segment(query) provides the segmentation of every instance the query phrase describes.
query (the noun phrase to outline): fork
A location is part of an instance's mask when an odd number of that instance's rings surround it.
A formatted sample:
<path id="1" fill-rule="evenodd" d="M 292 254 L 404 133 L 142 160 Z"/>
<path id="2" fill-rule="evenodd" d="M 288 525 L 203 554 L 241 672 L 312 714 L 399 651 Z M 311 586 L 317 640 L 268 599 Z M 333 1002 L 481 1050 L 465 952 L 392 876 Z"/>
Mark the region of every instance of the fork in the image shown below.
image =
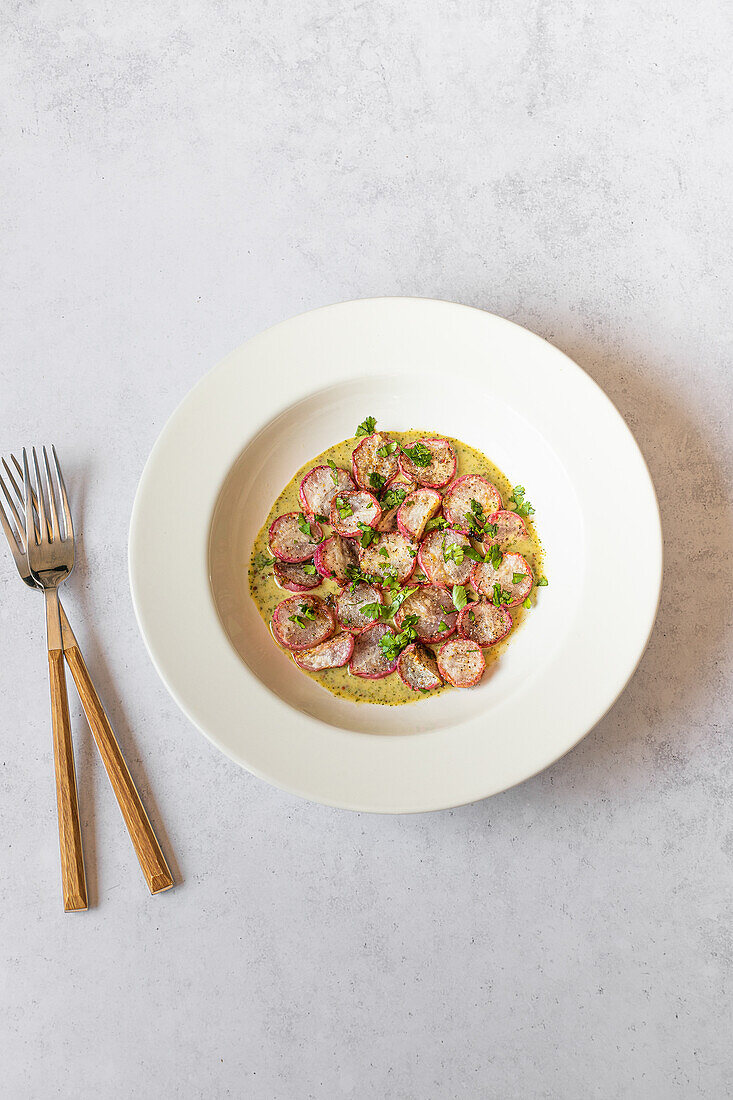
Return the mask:
<path id="1" fill-rule="evenodd" d="M 59 600 L 59 607 L 64 654 L 75 681 L 91 729 L 150 892 L 154 894 L 170 888 L 173 880 L 158 842 L 133 781 L 62 605 Z M 25 508 L 24 495 L 4 458 L 2 462 L 8 480 L 17 498 L 17 506 L 0 475 L 0 484 L 9 512 L 7 517 L 0 501 L 0 523 L 4 530 L 21 579 L 32 588 L 38 587 L 29 568 L 26 551 L 25 524 L 19 512 Z M 56 452 L 51 448 L 67 530 L 73 535 L 73 527 L 62 475 Z M 30 498 L 33 506 L 34 540 L 38 513 L 38 496 L 31 485 Z M 17 473 L 24 480 L 24 472 L 15 456 L 10 456 Z M 54 533 L 52 527 L 47 524 L 48 538 Z"/>

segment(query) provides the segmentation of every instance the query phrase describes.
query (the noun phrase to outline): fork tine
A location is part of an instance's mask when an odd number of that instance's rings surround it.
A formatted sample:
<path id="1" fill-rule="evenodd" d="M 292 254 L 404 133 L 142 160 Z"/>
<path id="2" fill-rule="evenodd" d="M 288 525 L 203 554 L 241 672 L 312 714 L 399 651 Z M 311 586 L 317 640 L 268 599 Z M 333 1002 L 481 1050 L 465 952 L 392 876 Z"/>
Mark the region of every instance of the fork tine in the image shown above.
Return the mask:
<path id="1" fill-rule="evenodd" d="M 25 552 L 25 524 L 18 509 L 9 492 L 1 475 L 0 476 L 0 484 L 17 531 L 21 538 L 19 540 L 22 548 L 22 552 Z M 23 497 L 16 483 L 4 458 L 3 457 L 2 462 L 4 467 L 22 506 Z M 0 503 L 0 510 L 2 506 Z"/>
<path id="2" fill-rule="evenodd" d="M 24 447 L 23 449 L 24 490 L 26 545 L 30 545 L 32 536 L 35 544 L 39 545 L 39 536 L 34 524 L 33 511 L 33 506 L 31 494 L 33 488 L 29 471 L 27 451 Z"/>
<path id="3" fill-rule="evenodd" d="M 46 446 L 42 447 L 43 453 L 50 514 L 51 514 L 52 540 L 61 540 L 61 533 L 59 523 L 59 518 L 57 508 L 55 487 L 51 472 Z"/>
<path id="4" fill-rule="evenodd" d="M 57 479 L 61 495 L 64 517 L 65 533 L 64 537 L 67 539 L 73 539 L 74 535 L 72 517 L 65 484 L 57 454 L 54 446 L 52 443 L 52 451 Z"/>
<path id="5" fill-rule="evenodd" d="M 24 496 L 23 491 L 18 485 L 13 477 L 12 473 L 3 458 L 3 463 L 13 486 L 21 506 L 24 507 Z M 34 509 L 34 519 L 36 530 L 38 532 L 37 496 L 33 488 L 31 493 Z M 13 462 L 22 483 L 23 479 L 23 470 L 16 456 L 11 453 L 11 458 Z"/>
<path id="6" fill-rule="evenodd" d="M 11 499 L 4 481 L 0 474 L 0 486 L 10 509 L 15 527 L 11 523 L 1 500 L 0 503 L 0 523 L 7 538 L 12 552 L 14 545 L 21 554 L 25 554 L 25 540 L 23 536 L 24 527 L 16 508 Z"/>
<path id="7" fill-rule="evenodd" d="M 36 450 L 34 446 L 32 450 L 35 479 L 37 493 L 39 518 L 41 527 L 40 534 L 40 542 L 43 543 L 48 532 L 46 506 L 44 490 L 44 484 L 42 478 Z M 28 500 L 30 500 L 32 510 L 32 499 L 29 494 Z"/>

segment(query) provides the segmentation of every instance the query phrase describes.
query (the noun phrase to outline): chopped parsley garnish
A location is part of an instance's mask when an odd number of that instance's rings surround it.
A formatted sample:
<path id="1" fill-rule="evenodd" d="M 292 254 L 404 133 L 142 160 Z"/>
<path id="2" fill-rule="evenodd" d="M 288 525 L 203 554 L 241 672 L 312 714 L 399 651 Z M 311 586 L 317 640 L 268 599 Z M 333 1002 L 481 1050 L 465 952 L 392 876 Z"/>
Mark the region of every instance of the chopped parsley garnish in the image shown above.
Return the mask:
<path id="1" fill-rule="evenodd" d="M 371 434 L 374 432 L 376 425 L 376 419 L 372 416 L 368 416 L 357 428 L 355 434 L 356 437 L 366 436 Z"/>
<path id="2" fill-rule="evenodd" d="M 416 558 L 417 556 L 418 550 L 413 547 L 409 547 L 408 546 L 407 551 L 411 558 Z"/>
<path id="3" fill-rule="evenodd" d="M 398 487 L 388 489 L 384 494 L 381 502 L 382 508 L 386 511 L 398 506 L 402 504 L 407 494 L 405 489 Z"/>
<path id="4" fill-rule="evenodd" d="M 300 530 L 307 538 L 312 538 L 312 533 L 310 525 L 303 513 L 298 513 L 297 523 Z"/>
<path id="5" fill-rule="evenodd" d="M 315 609 L 311 607 L 306 604 L 300 604 L 300 612 L 304 619 L 314 621 L 316 616 L 315 613 Z"/>
<path id="6" fill-rule="evenodd" d="M 315 519 L 320 523 L 328 523 L 330 519 L 326 516 L 321 514 L 315 514 Z"/>
<path id="7" fill-rule="evenodd" d="M 351 592 L 355 591 L 357 585 L 361 583 L 370 584 L 377 583 L 378 579 L 362 571 L 360 565 L 351 564 L 346 565 L 346 574 L 349 581 L 351 581 Z"/>
<path id="8" fill-rule="evenodd" d="M 500 607 L 504 604 L 512 603 L 512 594 L 501 588 L 500 583 L 495 583 L 493 587 L 493 593 L 491 599 L 491 601 L 495 606 Z"/>
<path id="9" fill-rule="evenodd" d="M 512 582 L 515 584 L 519 584 L 526 579 L 526 574 L 522 573 L 518 573 L 514 572 L 512 575 Z"/>
<path id="10" fill-rule="evenodd" d="M 483 527 L 483 536 L 492 538 L 496 537 L 498 528 L 498 524 L 486 522 Z"/>
<path id="11" fill-rule="evenodd" d="M 362 548 L 367 548 L 377 536 L 377 531 L 372 527 L 366 524 L 360 522 L 358 525 L 362 533 L 360 540 L 360 544 Z"/>
<path id="12" fill-rule="evenodd" d="M 294 622 L 303 629 L 306 625 L 304 619 L 298 614 L 289 616 L 289 621 Z"/>
<path id="13" fill-rule="evenodd" d="M 385 559 L 389 557 L 389 555 L 388 551 L 386 547 L 382 546 L 379 550 L 378 552 L 380 556 L 384 557 Z"/>
<path id="14" fill-rule="evenodd" d="M 353 510 L 349 503 L 342 496 L 336 496 L 335 501 L 339 515 L 342 520 L 352 515 L 353 515 Z"/>
<path id="15" fill-rule="evenodd" d="M 453 603 L 457 611 L 462 610 L 468 602 L 468 599 L 465 587 L 458 585 L 453 585 L 452 594 Z"/>
<path id="16" fill-rule="evenodd" d="M 338 484 L 338 469 L 333 459 L 330 458 L 326 461 L 331 470 L 332 477 L 334 484 Z"/>
<path id="17" fill-rule="evenodd" d="M 465 547 L 464 550 L 464 557 L 468 558 L 473 561 L 479 563 L 483 563 L 484 559 L 480 554 L 471 547 Z"/>
<path id="18" fill-rule="evenodd" d="M 465 555 L 465 548 L 456 542 L 446 546 L 446 540 L 444 535 L 442 546 L 443 558 L 444 562 L 454 561 L 456 565 L 462 565 Z"/>
<path id="19" fill-rule="evenodd" d="M 417 636 L 414 626 L 418 621 L 418 617 L 414 615 L 407 615 L 403 621 L 401 630 L 396 634 L 385 634 L 379 643 L 383 653 L 390 662 L 395 660 L 406 646 L 415 641 Z"/>
<path id="20" fill-rule="evenodd" d="M 443 632 L 448 631 L 449 627 L 445 621 L 441 621 L 441 622 L 438 627 L 438 632 Z"/>
<path id="21" fill-rule="evenodd" d="M 432 460 L 432 453 L 429 448 L 419 441 L 410 448 L 401 448 L 403 454 L 405 454 L 415 466 L 423 468 L 429 466 Z"/>
<path id="22" fill-rule="evenodd" d="M 373 602 L 362 605 L 360 609 L 361 613 L 372 620 L 376 620 L 382 612 L 382 605 L 376 602 Z"/>
<path id="23" fill-rule="evenodd" d="M 374 471 L 369 473 L 369 481 L 372 488 L 374 489 L 375 493 L 380 493 L 384 486 L 385 478 L 381 475 Z"/>
<path id="24" fill-rule="evenodd" d="M 433 530 L 442 530 L 448 526 L 448 522 L 442 517 L 436 517 L 429 520 L 428 521 L 425 528 L 425 532 L 427 533 Z"/>
<path id="25" fill-rule="evenodd" d="M 312 563 L 305 563 L 302 567 L 304 573 L 311 576 L 316 574 L 316 566 Z"/>
<path id="26" fill-rule="evenodd" d="M 261 572 L 273 565 L 276 559 L 273 557 L 269 557 L 259 551 L 254 557 L 253 564 L 255 571 Z"/>
<path id="27" fill-rule="evenodd" d="M 520 517 L 527 517 L 533 514 L 535 510 L 529 502 L 525 500 L 525 487 L 518 485 L 514 487 L 512 496 L 509 501 L 514 503 L 514 510 Z"/>
<path id="28" fill-rule="evenodd" d="M 408 597 L 417 591 L 417 587 L 405 588 L 401 588 L 387 585 L 390 589 L 392 596 L 391 602 L 384 607 L 382 614 L 384 619 L 389 619 L 393 617 Z"/>
<path id="29" fill-rule="evenodd" d="M 385 458 L 395 453 L 399 445 L 395 441 L 391 441 L 378 448 L 376 452 L 377 456 Z"/>
<path id="30" fill-rule="evenodd" d="M 549 582 L 548 582 L 547 578 L 543 576 L 538 579 L 536 583 L 537 583 L 537 587 L 542 587 L 547 586 Z"/>
<path id="31" fill-rule="evenodd" d="M 491 564 L 494 569 L 498 569 L 503 561 L 503 555 L 497 544 L 490 547 L 490 548 L 486 555 L 485 561 Z"/>
<path id="32" fill-rule="evenodd" d="M 522 606 L 526 609 L 530 609 L 531 607 L 531 600 L 528 596 L 524 601 Z"/>

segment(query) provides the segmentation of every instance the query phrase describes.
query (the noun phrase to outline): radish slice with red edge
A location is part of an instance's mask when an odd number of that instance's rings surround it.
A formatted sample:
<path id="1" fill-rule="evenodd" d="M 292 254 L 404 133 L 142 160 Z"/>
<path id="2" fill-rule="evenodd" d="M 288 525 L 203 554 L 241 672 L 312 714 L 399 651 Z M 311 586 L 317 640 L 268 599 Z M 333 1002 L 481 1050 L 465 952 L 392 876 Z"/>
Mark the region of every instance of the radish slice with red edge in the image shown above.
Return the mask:
<path id="1" fill-rule="evenodd" d="M 400 507 L 397 514 L 397 525 L 400 532 L 407 538 L 418 542 L 423 536 L 427 522 L 435 516 L 442 506 L 442 499 L 439 493 L 433 489 L 424 487 L 417 489 L 408 495 Z"/>
<path id="2" fill-rule="evenodd" d="M 417 617 L 417 621 L 414 625 L 418 640 L 424 643 L 436 643 L 447 639 L 455 632 L 458 614 L 454 606 L 451 594 L 444 586 L 423 584 L 418 586 L 416 591 L 407 596 L 395 615 L 395 623 L 399 630 L 408 615 Z"/>
<path id="3" fill-rule="evenodd" d="M 439 649 L 437 655 L 437 665 L 441 676 L 456 688 L 469 688 L 475 686 L 482 678 L 485 668 L 485 659 L 480 646 L 472 640 L 457 637 L 448 640 Z"/>
<path id="4" fill-rule="evenodd" d="M 311 517 L 318 515 L 328 517 L 332 500 L 336 493 L 355 488 L 351 475 L 345 470 L 325 465 L 321 465 L 310 470 L 302 479 L 299 490 L 299 498 L 301 506 L 306 513 Z"/>
<path id="5" fill-rule="evenodd" d="M 452 446 L 447 440 L 438 438 L 420 439 L 416 443 L 407 445 L 400 453 L 400 469 L 409 477 L 415 480 L 419 486 L 441 488 L 449 483 L 456 473 L 456 455 Z M 421 465 L 404 451 L 412 452 L 414 456 L 429 459 Z"/>
<path id="6" fill-rule="evenodd" d="M 295 563 L 275 561 L 273 568 L 273 572 L 276 583 L 282 588 L 289 591 L 299 593 L 305 592 L 317 587 L 321 584 L 322 578 L 317 571 L 313 562 Z"/>
<path id="7" fill-rule="evenodd" d="M 380 609 L 383 604 L 383 592 L 380 587 L 363 582 L 358 582 L 354 585 L 347 585 L 336 598 L 336 612 L 338 620 L 345 629 L 355 634 L 360 633 L 374 625 L 379 616 L 379 610 L 376 614 L 363 612 L 363 607 L 373 609 L 376 604 Z"/>
<path id="8" fill-rule="evenodd" d="M 352 453 L 352 475 L 359 487 L 371 492 L 377 492 L 389 485 L 398 473 L 399 465 L 399 453 L 398 444 L 382 433 L 374 433 L 363 438 Z"/>
<path id="9" fill-rule="evenodd" d="M 496 644 L 507 636 L 513 625 L 513 620 L 506 606 L 497 607 L 489 601 L 483 600 L 466 605 L 459 614 L 457 627 L 458 633 L 462 638 L 470 639 L 483 648 L 490 647 Z"/>
<path id="10" fill-rule="evenodd" d="M 316 672 L 343 666 L 349 662 L 352 656 L 354 647 L 354 640 L 352 635 L 348 633 L 340 633 L 309 649 L 292 654 L 294 662 L 301 668 L 307 671 Z"/>
<path id="11" fill-rule="evenodd" d="M 413 643 L 404 649 L 397 660 L 397 672 L 405 685 L 415 691 L 431 691 L 443 686 L 436 660 L 432 653 L 422 645 Z"/>
<path id="12" fill-rule="evenodd" d="M 481 543 L 482 551 L 484 555 L 491 546 L 496 545 L 502 550 L 509 550 L 512 544 L 529 538 L 527 527 L 522 517 L 513 512 L 502 509 L 491 514 L 488 518 L 488 522 L 496 528 L 496 534 L 492 536 L 486 536 Z"/>
<path id="13" fill-rule="evenodd" d="M 397 655 L 392 660 L 385 654 L 380 644 L 382 638 L 394 635 L 394 631 L 387 623 L 378 623 L 362 633 L 355 637 L 354 651 L 349 667 L 352 675 L 368 679 L 380 679 L 394 672 L 397 662 Z"/>
<path id="14" fill-rule="evenodd" d="M 320 644 L 333 634 L 336 628 L 335 616 L 321 598 L 313 595 L 290 596 L 278 605 L 274 611 L 271 625 L 272 633 L 280 645 L 291 650 L 305 650 Z"/>
<path id="15" fill-rule="evenodd" d="M 362 535 L 364 527 L 375 527 L 379 521 L 381 514 L 381 508 L 375 496 L 366 490 L 347 490 L 335 495 L 331 503 L 330 514 L 330 523 L 341 537 L 357 537 Z"/>
<path id="16" fill-rule="evenodd" d="M 320 576 L 329 579 L 334 579 L 343 584 L 349 579 L 349 569 L 358 567 L 359 561 L 357 550 L 353 543 L 336 534 L 320 543 L 314 555 L 314 564 Z"/>
<path id="17" fill-rule="evenodd" d="M 281 561 L 295 563 L 303 562 L 314 557 L 315 552 L 323 536 L 322 528 L 316 520 L 309 520 L 301 512 L 290 512 L 277 517 L 269 528 L 269 545 L 272 554 Z"/>
<path id="18" fill-rule="evenodd" d="M 403 584 L 414 573 L 418 548 L 398 531 L 377 536 L 367 548 L 359 547 L 359 555 L 362 571 L 385 580 L 393 579 Z"/>
<path id="19" fill-rule="evenodd" d="M 471 575 L 471 584 L 477 592 L 493 600 L 495 595 L 502 605 L 511 607 L 522 603 L 530 594 L 533 584 L 533 576 L 530 565 L 520 553 L 510 552 L 503 555 L 501 564 L 496 567 L 489 562 L 478 563 L 474 565 Z"/>
<path id="20" fill-rule="evenodd" d="M 476 514 L 472 506 L 472 500 L 480 505 L 484 519 L 502 508 L 501 496 L 497 488 L 487 479 L 479 475 L 467 475 L 457 479 L 445 492 L 443 500 L 443 514 L 450 524 L 457 530 L 467 534 L 474 529 L 468 522 L 467 517 Z"/>
<path id="21" fill-rule="evenodd" d="M 464 585 L 471 574 L 472 560 L 461 553 L 471 549 L 470 541 L 465 535 L 450 529 L 430 531 L 421 541 L 418 559 L 421 569 L 432 583 L 446 585 Z"/>

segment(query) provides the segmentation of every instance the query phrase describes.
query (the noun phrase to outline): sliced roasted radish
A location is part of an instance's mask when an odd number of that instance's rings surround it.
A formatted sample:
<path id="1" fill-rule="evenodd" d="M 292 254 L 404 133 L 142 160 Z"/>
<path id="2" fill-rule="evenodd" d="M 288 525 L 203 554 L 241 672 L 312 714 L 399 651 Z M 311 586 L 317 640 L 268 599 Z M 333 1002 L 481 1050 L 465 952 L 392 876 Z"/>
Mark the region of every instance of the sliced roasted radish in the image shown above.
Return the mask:
<path id="1" fill-rule="evenodd" d="M 351 585 L 347 585 L 336 599 L 336 613 L 339 621 L 345 629 L 353 633 L 359 633 L 374 625 L 383 602 L 383 590 L 378 586 L 362 582 Z"/>
<path id="2" fill-rule="evenodd" d="M 437 663 L 439 671 L 442 677 L 455 687 L 460 688 L 468 688 L 476 685 L 480 680 L 485 669 L 485 661 L 481 648 L 474 640 L 456 637 L 449 640 L 440 647 L 437 654 Z"/>
<path id="3" fill-rule="evenodd" d="M 309 520 L 301 512 L 290 512 L 277 517 L 269 528 L 269 545 L 273 555 L 284 562 L 299 563 L 312 558 L 323 536 L 322 528 L 316 520 Z"/>
<path id="4" fill-rule="evenodd" d="M 362 571 L 386 579 L 393 579 L 403 583 L 411 576 L 415 569 L 417 552 L 416 546 L 399 532 L 393 532 L 379 535 L 365 548 L 358 548 Z"/>
<path id="5" fill-rule="evenodd" d="M 496 530 L 495 535 L 487 534 L 481 544 L 484 555 L 491 546 L 496 545 L 502 550 L 508 550 L 512 544 L 529 537 L 526 525 L 522 517 L 513 512 L 501 509 L 493 513 L 488 517 L 488 521 Z"/>
<path id="6" fill-rule="evenodd" d="M 495 566 L 489 562 L 477 563 L 472 570 L 471 582 L 476 591 L 497 603 L 507 606 L 514 606 L 524 601 L 530 594 L 533 584 L 533 576 L 530 565 L 521 554 L 514 552 L 503 554 L 501 563 Z"/>
<path id="7" fill-rule="evenodd" d="M 322 579 L 313 562 L 297 563 L 282 562 L 276 561 L 273 568 L 273 572 L 276 583 L 282 588 L 289 591 L 299 593 L 311 590 L 321 584 Z"/>
<path id="8" fill-rule="evenodd" d="M 412 540 L 419 541 L 423 536 L 427 522 L 435 516 L 440 509 L 442 502 L 440 494 L 432 488 L 423 487 L 417 489 L 408 495 L 400 507 L 397 514 L 397 522 L 398 528 L 405 537 Z"/>
<path id="9" fill-rule="evenodd" d="M 310 516 L 320 515 L 328 518 L 332 499 L 336 493 L 355 488 L 352 477 L 347 471 L 340 468 L 326 465 L 320 465 L 310 470 L 301 481 L 299 492 L 299 498 L 302 509 Z"/>
<path id="10" fill-rule="evenodd" d="M 440 488 L 448 484 L 455 474 L 456 466 L 456 454 L 451 444 L 446 439 L 432 438 L 419 440 L 403 449 L 400 455 L 400 467 L 405 474 L 415 480 L 418 485 L 434 488 Z"/>
<path id="11" fill-rule="evenodd" d="M 293 654 L 293 659 L 298 666 L 307 671 L 315 672 L 346 665 L 352 657 L 354 646 L 354 640 L 352 635 L 348 633 L 340 633 L 309 649 Z"/>
<path id="12" fill-rule="evenodd" d="M 278 605 L 274 610 L 271 627 L 274 637 L 284 647 L 291 650 L 305 650 L 320 644 L 333 634 L 336 627 L 335 616 L 321 598 L 313 595 L 290 596 Z"/>
<path id="13" fill-rule="evenodd" d="M 463 608 L 458 617 L 458 634 L 462 637 L 472 640 L 482 647 L 491 647 L 507 636 L 513 625 L 512 618 L 505 605 L 498 607 L 488 601 L 482 600 L 477 602 L 469 604 Z"/>
<path id="14" fill-rule="evenodd" d="M 493 513 L 502 508 L 501 495 L 495 486 L 485 478 L 479 475 L 467 475 L 457 479 L 445 493 L 443 501 L 443 513 L 448 522 L 458 530 L 467 533 L 474 529 L 467 518 L 475 515 L 485 520 Z"/>
<path id="15" fill-rule="evenodd" d="M 353 543 L 337 534 L 321 542 L 316 551 L 314 557 L 314 563 L 320 576 L 344 583 L 349 579 L 349 568 L 357 568 L 359 560 L 357 550 Z"/>
<path id="16" fill-rule="evenodd" d="M 465 551 L 471 549 L 470 541 L 464 534 L 448 529 L 430 531 L 421 542 L 418 558 L 420 566 L 427 577 L 434 584 L 463 585 L 471 575 L 472 560 L 465 556 Z"/>
<path id="17" fill-rule="evenodd" d="M 354 651 L 350 664 L 350 671 L 353 675 L 370 679 L 381 679 L 394 671 L 397 663 L 397 657 L 391 658 L 387 656 L 380 643 L 383 638 L 394 634 L 393 629 L 387 623 L 379 623 L 355 637 Z"/>
<path id="18" fill-rule="evenodd" d="M 370 492 L 363 490 L 346 490 L 335 495 L 331 503 L 330 514 L 330 523 L 339 534 L 344 537 L 355 537 L 361 535 L 364 527 L 375 527 L 379 521 L 381 514 L 381 508 L 375 496 Z"/>
<path id="19" fill-rule="evenodd" d="M 397 443 L 382 433 L 375 433 L 363 438 L 354 450 L 352 456 L 352 474 L 358 486 L 370 492 L 377 492 L 391 483 L 398 471 L 399 461 L 399 452 Z"/>
<path id="20" fill-rule="evenodd" d="M 442 681 L 438 671 L 437 663 L 431 651 L 420 644 L 410 644 L 400 655 L 397 662 L 397 671 L 403 682 L 411 689 L 417 691 L 430 691 L 442 686 Z"/>
<path id="21" fill-rule="evenodd" d="M 445 640 L 453 634 L 456 628 L 457 615 L 450 592 L 444 586 L 436 585 L 422 584 L 405 599 L 395 616 L 395 623 L 400 630 L 406 615 L 417 616 L 417 621 L 414 625 L 418 640 L 424 643 L 434 643 Z"/>

